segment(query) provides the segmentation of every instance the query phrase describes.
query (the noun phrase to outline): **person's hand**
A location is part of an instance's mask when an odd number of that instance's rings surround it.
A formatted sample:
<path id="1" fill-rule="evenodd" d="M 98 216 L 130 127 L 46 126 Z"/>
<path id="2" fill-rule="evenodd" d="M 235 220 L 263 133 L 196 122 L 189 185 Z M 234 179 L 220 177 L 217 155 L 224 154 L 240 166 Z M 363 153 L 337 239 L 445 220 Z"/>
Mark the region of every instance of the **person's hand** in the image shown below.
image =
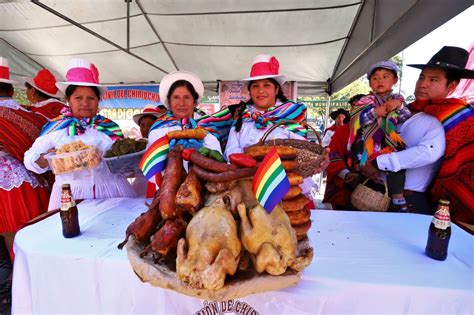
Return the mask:
<path id="1" fill-rule="evenodd" d="M 368 178 L 369 178 L 376 181 L 380 181 L 381 179 L 380 172 L 377 168 L 370 164 L 366 164 L 368 165 L 361 166 L 360 169 L 362 174 Z"/>
<path id="2" fill-rule="evenodd" d="M 318 168 L 317 167 L 314 174 L 323 172 L 329 165 L 330 163 L 329 154 L 330 150 L 327 146 L 325 149 L 324 147 L 323 158 L 323 159 L 320 164 Z"/>
<path id="3" fill-rule="evenodd" d="M 400 108 L 402 104 L 402 101 L 397 99 L 391 99 L 384 103 L 386 107 L 387 113 L 391 112 Z"/>
<path id="4" fill-rule="evenodd" d="M 360 175 L 357 173 L 349 172 L 351 173 L 347 173 L 344 178 L 344 182 L 349 185 L 353 188 L 354 188 L 359 184 L 360 180 Z"/>
<path id="5" fill-rule="evenodd" d="M 41 168 L 46 168 L 48 166 L 48 162 L 44 156 L 49 153 L 55 153 L 56 151 L 55 147 L 51 148 L 45 153 L 39 155 L 41 156 L 34 162 Z"/>
<path id="6" fill-rule="evenodd" d="M 384 103 L 374 108 L 374 112 L 377 117 L 384 117 L 386 116 L 388 112 L 387 110 L 386 103 Z"/>

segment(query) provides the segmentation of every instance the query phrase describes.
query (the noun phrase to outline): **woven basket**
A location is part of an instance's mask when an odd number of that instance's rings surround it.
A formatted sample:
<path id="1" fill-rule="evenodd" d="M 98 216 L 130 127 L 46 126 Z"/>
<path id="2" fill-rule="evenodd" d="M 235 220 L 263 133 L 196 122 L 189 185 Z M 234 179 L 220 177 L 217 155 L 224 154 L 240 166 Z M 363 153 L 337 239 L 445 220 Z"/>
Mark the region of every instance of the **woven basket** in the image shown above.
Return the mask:
<path id="1" fill-rule="evenodd" d="M 378 211 L 380 212 L 387 211 L 390 205 L 391 198 L 388 195 L 388 190 L 386 182 L 384 181 L 385 190 L 385 194 L 383 194 L 370 188 L 365 185 L 369 179 L 366 179 L 363 183 L 358 185 L 351 195 L 351 202 L 354 207 L 360 210 L 367 211 Z"/>
<path id="2" fill-rule="evenodd" d="M 295 148 L 298 151 L 296 161 L 298 162 L 298 166 L 295 171 L 304 177 L 309 177 L 316 174 L 315 169 L 317 169 L 323 159 L 323 155 L 324 149 L 321 144 L 321 134 L 308 124 L 299 122 L 295 120 L 285 120 L 273 125 L 264 134 L 259 142 L 255 146 L 265 145 L 266 146 L 287 146 Z M 270 133 L 280 126 L 289 123 L 294 123 L 303 125 L 307 128 L 311 128 L 315 133 L 318 139 L 318 143 L 311 142 L 306 140 L 292 139 L 278 139 L 266 140 Z"/>

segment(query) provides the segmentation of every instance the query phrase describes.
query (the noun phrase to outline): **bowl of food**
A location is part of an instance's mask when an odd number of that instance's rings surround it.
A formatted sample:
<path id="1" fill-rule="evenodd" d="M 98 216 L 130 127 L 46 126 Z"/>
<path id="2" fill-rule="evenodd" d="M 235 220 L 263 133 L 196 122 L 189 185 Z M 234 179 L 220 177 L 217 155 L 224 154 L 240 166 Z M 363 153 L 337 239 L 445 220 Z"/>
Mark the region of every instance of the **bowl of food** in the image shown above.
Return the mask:
<path id="1" fill-rule="evenodd" d="M 101 161 L 101 155 L 100 151 L 97 147 L 84 144 L 81 140 L 63 145 L 54 153 L 48 153 L 45 157 L 49 164 L 54 174 L 58 175 L 90 169 L 98 166 Z"/>
<path id="2" fill-rule="evenodd" d="M 126 139 L 117 140 L 105 154 L 103 158 L 111 173 L 123 175 L 127 176 L 141 173 L 141 170 L 138 165 L 146 150 L 147 141 L 144 139 L 135 140 L 135 139 L 128 138 Z"/>

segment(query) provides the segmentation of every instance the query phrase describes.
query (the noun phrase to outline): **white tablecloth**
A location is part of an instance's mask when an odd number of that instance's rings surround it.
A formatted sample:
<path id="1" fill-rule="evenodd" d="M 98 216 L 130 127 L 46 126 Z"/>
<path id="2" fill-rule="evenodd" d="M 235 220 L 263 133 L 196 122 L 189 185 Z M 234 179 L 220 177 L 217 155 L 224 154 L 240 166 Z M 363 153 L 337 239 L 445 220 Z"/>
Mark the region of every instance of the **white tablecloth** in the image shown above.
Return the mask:
<path id="1" fill-rule="evenodd" d="M 443 263 L 426 257 L 424 252 L 431 216 L 407 214 L 333 211 L 318 210 L 312 212 L 313 226 L 309 235 L 316 253 L 311 266 L 304 270 L 301 280 L 296 286 L 282 290 L 252 295 L 230 302 L 241 310 L 244 306 L 261 314 L 398 313 L 426 313 L 474 314 L 474 238 L 456 226 L 453 226 L 448 258 Z M 71 239 L 62 238 L 60 218 L 57 214 L 34 225 L 25 228 L 16 235 L 14 247 L 16 255 L 14 268 L 12 313 L 16 314 L 25 313 L 117 313 L 192 314 L 204 309 L 205 301 L 142 283 L 132 270 L 125 251 L 118 250 L 117 245 L 123 238 L 126 227 L 140 213 L 145 211 L 144 199 L 110 199 L 106 200 L 85 201 L 79 205 L 81 235 Z M 219 303 L 213 306 L 221 308 L 224 304 Z"/>

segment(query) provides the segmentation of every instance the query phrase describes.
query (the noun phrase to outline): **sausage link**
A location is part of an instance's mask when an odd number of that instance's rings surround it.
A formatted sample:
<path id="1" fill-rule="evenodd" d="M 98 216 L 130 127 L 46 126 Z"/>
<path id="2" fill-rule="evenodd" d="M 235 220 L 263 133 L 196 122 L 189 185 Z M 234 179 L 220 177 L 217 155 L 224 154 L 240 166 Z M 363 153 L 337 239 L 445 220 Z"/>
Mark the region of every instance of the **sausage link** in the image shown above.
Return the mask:
<path id="1" fill-rule="evenodd" d="M 198 152 L 196 151 L 195 151 L 191 153 L 190 158 L 191 162 L 205 170 L 211 171 L 217 173 L 222 173 L 227 171 L 234 170 L 238 168 L 236 165 L 219 162 L 210 158 L 204 156 Z"/>
<path id="2" fill-rule="evenodd" d="M 240 179 L 247 177 L 250 177 L 254 175 L 258 167 L 248 168 L 239 168 L 220 173 L 215 173 L 207 171 L 197 165 L 193 165 L 190 172 L 193 172 L 200 178 L 206 181 L 211 182 L 223 182 Z"/>

